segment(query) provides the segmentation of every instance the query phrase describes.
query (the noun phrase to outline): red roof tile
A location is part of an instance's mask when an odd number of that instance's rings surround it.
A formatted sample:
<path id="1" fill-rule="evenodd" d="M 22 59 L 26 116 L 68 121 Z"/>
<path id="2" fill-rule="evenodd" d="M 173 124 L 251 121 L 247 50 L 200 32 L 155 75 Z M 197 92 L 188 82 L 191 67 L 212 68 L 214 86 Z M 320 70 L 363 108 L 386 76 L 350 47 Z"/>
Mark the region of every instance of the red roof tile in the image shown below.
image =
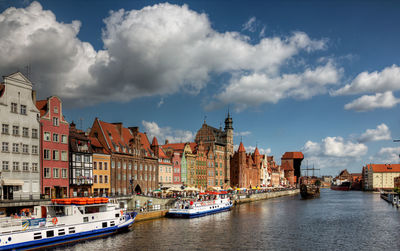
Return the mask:
<path id="1" fill-rule="evenodd" d="M 304 159 L 304 156 L 302 152 L 285 152 L 285 153 L 282 157 L 282 159 Z"/>
<path id="2" fill-rule="evenodd" d="M 245 149 L 242 142 L 241 142 L 238 149 L 238 152 L 245 152 Z"/>
<path id="3" fill-rule="evenodd" d="M 380 172 L 400 172 L 400 164 L 371 164 L 367 165 L 370 169 L 372 166 L 373 172 L 377 173 Z"/>
<path id="4" fill-rule="evenodd" d="M 260 154 L 257 146 L 254 153 L 255 156 L 259 155 L 257 156 L 261 155 Z"/>
<path id="5" fill-rule="evenodd" d="M 47 106 L 48 100 L 41 100 L 36 102 L 36 107 L 39 109 L 40 113 L 41 118 L 47 111 Z"/>
<path id="6" fill-rule="evenodd" d="M 150 145 L 154 146 L 158 146 L 159 145 L 156 137 L 154 135 L 152 142 L 152 144 Z"/>

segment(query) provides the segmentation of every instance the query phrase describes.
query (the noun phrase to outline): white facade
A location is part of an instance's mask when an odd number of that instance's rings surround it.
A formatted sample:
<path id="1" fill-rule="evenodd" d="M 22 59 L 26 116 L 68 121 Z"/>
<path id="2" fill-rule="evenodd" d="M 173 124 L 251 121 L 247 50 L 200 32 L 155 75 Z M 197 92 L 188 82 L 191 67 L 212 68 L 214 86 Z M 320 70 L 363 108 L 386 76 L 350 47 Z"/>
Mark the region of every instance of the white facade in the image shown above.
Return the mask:
<path id="1" fill-rule="evenodd" d="M 268 171 L 268 164 L 267 155 L 264 155 L 264 157 L 261 162 L 261 171 L 260 175 L 261 179 L 261 185 L 266 186 L 270 185 L 271 183 L 271 177 L 269 172 Z"/>
<path id="2" fill-rule="evenodd" d="M 25 199 L 40 199 L 40 145 L 39 134 L 40 136 L 39 118 L 40 114 L 33 100 L 32 83 L 19 72 L 7 76 L 4 78 L 4 82 L 0 92 L 0 124 L 1 128 L 0 141 L 0 168 L 1 172 L 0 179 L 0 189 L 1 199 L 12 199 L 16 200 Z"/>

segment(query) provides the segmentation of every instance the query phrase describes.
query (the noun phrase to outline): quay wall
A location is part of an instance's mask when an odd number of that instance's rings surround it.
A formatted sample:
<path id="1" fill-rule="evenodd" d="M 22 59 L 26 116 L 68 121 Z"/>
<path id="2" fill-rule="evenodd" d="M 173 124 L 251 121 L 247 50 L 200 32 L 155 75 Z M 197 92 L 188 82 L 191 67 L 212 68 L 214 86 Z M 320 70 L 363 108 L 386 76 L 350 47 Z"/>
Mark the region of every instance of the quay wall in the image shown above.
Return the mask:
<path id="1" fill-rule="evenodd" d="M 247 203 L 255 201 L 262 200 L 270 199 L 285 196 L 291 196 L 296 195 L 300 193 L 300 190 L 298 189 L 294 190 L 282 191 L 267 193 L 263 193 L 247 195 L 237 195 L 237 198 L 234 199 L 234 204 L 238 204 Z"/>
<path id="2" fill-rule="evenodd" d="M 135 219 L 135 222 L 138 222 L 147 220 L 156 219 L 160 218 L 165 217 L 165 216 L 168 211 L 169 210 L 160 210 L 156 211 L 146 212 L 140 213 L 138 214 Z"/>

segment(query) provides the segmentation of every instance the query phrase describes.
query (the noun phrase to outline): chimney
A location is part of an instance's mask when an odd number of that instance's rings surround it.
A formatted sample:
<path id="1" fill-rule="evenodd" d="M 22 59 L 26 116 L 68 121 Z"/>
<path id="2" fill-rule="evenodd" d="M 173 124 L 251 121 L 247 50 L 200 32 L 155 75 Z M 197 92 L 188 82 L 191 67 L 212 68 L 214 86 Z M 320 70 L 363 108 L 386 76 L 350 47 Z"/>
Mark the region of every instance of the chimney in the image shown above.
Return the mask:
<path id="1" fill-rule="evenodd" d="M 166 138 L 165 143 L 165 144 L 169 144 L 169 142 Z"/>
<path id="2" fill-rule="evenodd" d="M 34 105 L 36 106 L 37 99 L 36 96 L 36 91 L 34 90 L 32 90 L 32 95 L 31 93 L 32 97 L 32 100 Z"/>
<path id="3" fill-rule="evenodd" d="M 139 131 L 139 127 L 135 126 L 137 127 L 129 127 L 129 128 L 133 134 L 140 132 Z"/>

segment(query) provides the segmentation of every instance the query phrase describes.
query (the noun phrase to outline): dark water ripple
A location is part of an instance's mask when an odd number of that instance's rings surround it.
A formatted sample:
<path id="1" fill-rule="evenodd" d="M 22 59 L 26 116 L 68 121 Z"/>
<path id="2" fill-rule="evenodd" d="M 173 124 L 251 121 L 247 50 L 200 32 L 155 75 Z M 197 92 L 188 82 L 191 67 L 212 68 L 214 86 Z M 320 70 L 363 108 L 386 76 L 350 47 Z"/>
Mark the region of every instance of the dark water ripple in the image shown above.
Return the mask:
<path id="1" fill-rule="evenodd" d="M 400 210 L 393 207 L 381 199 L 378 194 L 359 192 L 346 192 L 326 190 L 322 190 L 320 199 L 310 200 L 301 200 L 298 196 L 286 197 L 240 205 L 229 212 L 189 220 L 181 219 L 162 219 L 135 223 L 132 231 L 126 233 L 67 246 L 59 247 L 55 250 L 113 250 L 117 251 L 128 250 L 387 250 L 400 250 Z"/>

